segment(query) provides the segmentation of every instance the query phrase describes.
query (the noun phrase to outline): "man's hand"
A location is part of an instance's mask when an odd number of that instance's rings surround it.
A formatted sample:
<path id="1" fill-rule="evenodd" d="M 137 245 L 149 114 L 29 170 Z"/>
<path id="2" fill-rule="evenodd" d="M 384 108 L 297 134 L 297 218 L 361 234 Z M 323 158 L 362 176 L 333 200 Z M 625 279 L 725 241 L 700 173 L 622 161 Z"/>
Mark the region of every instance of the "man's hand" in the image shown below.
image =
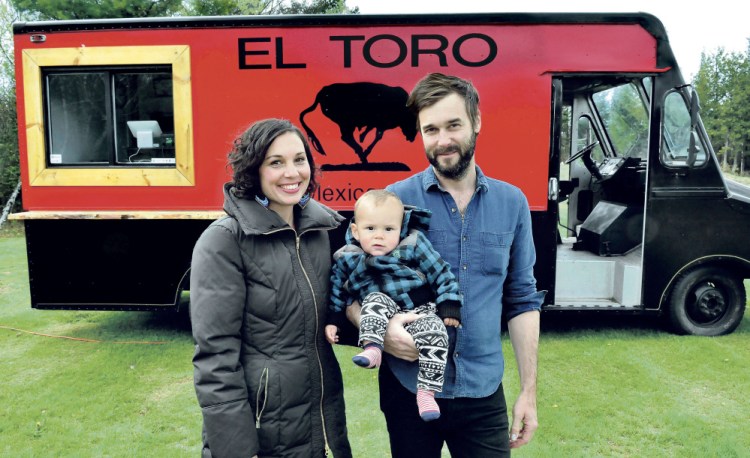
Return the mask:
<path id="1" fill-rule="evenodd" d="M 416 361 L 418 358 L 418 353 L 413 338 L 404 328 L 407 324 L 412 322 L 419 318 L 419 315 L 414 313 L 397 313 L 389 322 L 384 340 L 384 351 L 396 357 L 409 361 Z M 361 305 L 356 301 L 346 308 L 346 315 L 348 319 L 355 327 L 359 328 L 361 315 Z"/>
<path id="2" fill-rule="evenodd" d="M 510 448 L 518 448 L 530 442 L 538 426 L 536 399 L 533 394 L 527 394 L 522 392 L 514 404 L 512 412 L 513 421 L 510 430 Z"/>
<path id="3" fill-rule="evenodd" d="M 539 332 L 539 311 L 530 311 L 514 317 L 508 323 L 509 333 L 518 365 L 518 370 L 520 378 L 520 393 L 512 411 L 513 419 L 510 432 L 510 448 L 517 448 L 527 444 L 532 438 L 538 426 L 536 399 L 537 360 Z"/>
<path id="4" fill-rule="evenodd" d="M 404 328 L 407 324 L 412 322 L 421 317 L 417 314 L 413 313 L 397 313 L 389 321 L 384 340 L 384 351 L 398 358 L 410 361 L 416 361 L 419 355 L 412 337 Z"/>

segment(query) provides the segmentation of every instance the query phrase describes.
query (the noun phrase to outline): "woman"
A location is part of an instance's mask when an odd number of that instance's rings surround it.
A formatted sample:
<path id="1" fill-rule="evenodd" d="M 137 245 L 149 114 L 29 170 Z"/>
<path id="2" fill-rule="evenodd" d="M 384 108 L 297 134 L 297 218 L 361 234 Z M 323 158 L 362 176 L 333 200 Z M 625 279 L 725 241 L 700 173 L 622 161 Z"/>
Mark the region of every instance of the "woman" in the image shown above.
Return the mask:
<path id="1" fill-rule="evenodd" d="M 346 432 L 342 379 L 339 366 L 323 332 L 329 284 L 330 254 L 328 232 L 338 226 L 343 217 L 308 197 L 317 187 L 310 148 L 300 130 L 286 120 L 268 119 L 253 124 L 235 142 L 229 158 L 234 180 L 224 186 L 224 209 L 228 215 L 211 224 L 198 240 L 193 252 L 191 276 L 191 320 L 196 349 L 193 359 L 196 391 L 203 416 L 203 457 L 243 456 L 321 457 L 331 452 L 335 458 L 352 456 Z"/>

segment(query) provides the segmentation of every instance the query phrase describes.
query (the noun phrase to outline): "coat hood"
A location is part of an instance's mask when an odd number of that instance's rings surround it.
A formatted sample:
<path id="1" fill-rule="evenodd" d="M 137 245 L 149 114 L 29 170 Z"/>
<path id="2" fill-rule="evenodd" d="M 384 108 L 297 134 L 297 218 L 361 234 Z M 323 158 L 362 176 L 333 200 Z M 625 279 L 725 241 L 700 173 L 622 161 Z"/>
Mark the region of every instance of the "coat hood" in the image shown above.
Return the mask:
<path id="1" fill-rule="evenodd" d="M 243 232 L 247 235 L 258 235 L 290 227 L 276 212 L 263 206 L 254 200 L 240 198 L 234 195 L 232 183 L 225 183 L 224 188 L 224 211 L 238 221 Z M 312 199 L 303 207 L 296 204 L 294 209 L 297 226 L 297 233 L 312 229 L 332 229 L 338 227 L 344 219 L 341 215 Z"/>
<path id="2" fill-rule="evenodd" d="M 400 239 L 404 239 L 411 231 L 417 230 L 423 232 L 426 236 L 428 231 L 431 217 L 431 213 L 429 210 L 404 204 L 404 214 L 400 236 Z M 353 244 L 359 246 L 359 242 L 353 237 L 350 225 L 346 233 L 345 240 L 347 244 Z M 351 222 L 355 222 L 353 218 Z"/>

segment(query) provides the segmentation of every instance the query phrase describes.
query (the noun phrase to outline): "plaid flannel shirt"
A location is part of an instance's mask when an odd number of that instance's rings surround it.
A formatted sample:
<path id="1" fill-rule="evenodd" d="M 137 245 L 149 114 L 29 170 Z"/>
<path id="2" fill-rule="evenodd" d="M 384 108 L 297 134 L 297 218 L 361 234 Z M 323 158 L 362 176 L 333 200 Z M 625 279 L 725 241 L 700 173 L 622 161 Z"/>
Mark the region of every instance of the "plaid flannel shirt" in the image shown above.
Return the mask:
<path id="1" fill-rule="evenodd" d="M 426 302 L 436 302 L 438 314 L 441 318 L 451 317 L 460 320 L 461 297 L 457 281 L 450 268 L 434 248 L 423 232 L 429 225 L 430 211 L 406 206 L 401 235 L 402 239 L 394 250 L 386 256 L 370 256 L 364 252 L 348 230 L 346 236 L 347 244 L 334 254 L 334 262 L 332 267 L 328 323 L 341 325 L 345 308 L 355 300 L 360 301 L 368 294 L 374 292 L 381 292 L 393 299 L 402 310 L 410 310 Z M 414 304 L 414 293 L 421 288 L 429 288 L 429 298 Z M 423 298 L 423 293 L 417 296 Z"/>

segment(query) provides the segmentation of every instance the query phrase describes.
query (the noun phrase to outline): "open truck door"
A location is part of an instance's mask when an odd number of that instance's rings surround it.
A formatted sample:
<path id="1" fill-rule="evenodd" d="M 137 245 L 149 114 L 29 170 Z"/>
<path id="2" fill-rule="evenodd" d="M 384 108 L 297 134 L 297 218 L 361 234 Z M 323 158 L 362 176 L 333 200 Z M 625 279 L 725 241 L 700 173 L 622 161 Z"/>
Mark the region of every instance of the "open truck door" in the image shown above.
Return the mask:
<path id="1" fill-rule="evenodd" d="M 744 220 L 745 198 L 728 193 L 700 122 L 697 95 L 688 87 L 665 88 L 661 82 L 667 78 L 657 75 L 578 75 L 558 78 L 555 83 L 562 93 L 556 118 L 561 132 L 558 151 L 565 159 L 560 166 L 560 192 L 555 206 L 561 209 L 560 236 L 556 249 L 554 299 L 547 308 L 553 310 L 585 310 L 662 313 L 676 332 L 704 335 L 716 335 L 730 332 L 738 326 L 743 316 L 747 296 L 741 279 L 747 276 L 747 253 L 737 256 L 740 235 L 733 225 Z M 557 164 L 558 156 L 554 151 L 551 160 Z"/>

